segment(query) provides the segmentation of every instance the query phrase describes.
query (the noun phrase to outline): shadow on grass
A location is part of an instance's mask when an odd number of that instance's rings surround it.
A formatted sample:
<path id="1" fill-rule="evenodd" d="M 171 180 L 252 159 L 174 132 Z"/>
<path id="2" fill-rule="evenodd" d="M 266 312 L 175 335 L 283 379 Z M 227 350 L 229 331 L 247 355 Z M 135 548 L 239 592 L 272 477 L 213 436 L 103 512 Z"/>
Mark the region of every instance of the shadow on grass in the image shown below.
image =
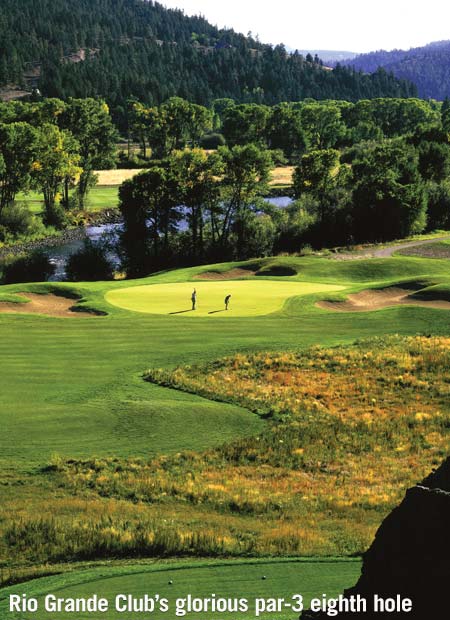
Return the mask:
<path id="1" fill-rule="evenodd" d="M 209 315 L 219 313 L 225 312 L 225 311 L 223 308 L 222 310 L 218 310 L 212 311 L 208 313 Z"/>
<path id="2" fill-rule="evenodd" d="M 169 313 L 171 315 L 176 315 L 184 313 L 192 312 L 195 310 L 191 309 L 187 309 L 187 310 L 178 311 Z"/>

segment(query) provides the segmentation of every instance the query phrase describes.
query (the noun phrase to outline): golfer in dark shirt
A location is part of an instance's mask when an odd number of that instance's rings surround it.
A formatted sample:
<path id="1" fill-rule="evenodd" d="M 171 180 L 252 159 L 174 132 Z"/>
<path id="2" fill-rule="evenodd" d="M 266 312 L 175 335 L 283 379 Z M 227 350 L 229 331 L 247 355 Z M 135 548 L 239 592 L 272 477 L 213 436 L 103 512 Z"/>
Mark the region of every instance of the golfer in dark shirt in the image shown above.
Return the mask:
<path id="1" fill-rule="evenodd" d="M 225 298 L 224 302 L 225 304 L 225 310 L 228 310 L 229 302 L 230 302 L 231 294 L 228 294 Z"/>

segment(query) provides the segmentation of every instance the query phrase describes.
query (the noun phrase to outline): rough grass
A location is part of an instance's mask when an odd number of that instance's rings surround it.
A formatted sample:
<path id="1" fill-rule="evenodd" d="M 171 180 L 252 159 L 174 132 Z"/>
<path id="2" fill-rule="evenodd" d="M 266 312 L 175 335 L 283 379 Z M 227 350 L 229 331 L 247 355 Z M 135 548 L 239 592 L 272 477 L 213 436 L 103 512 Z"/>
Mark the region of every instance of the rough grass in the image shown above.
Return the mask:
<path id="1" fill-rule="evenodd" d="M 111 170 L 100 170 L 95 172 L 98 178 L 97 187 L 104 186 L 117 186 L 121 185 L 124 181 L 130 179 L 137 174 L 143 171 L 143 169 L 113 169 Z"/>
<path id="2" fill-rule="evenodd" d="M 398 251 L 398 255 L 409 256 L 414 256 L 423 258 L 442 259 L 450 259 L 450 241 L 442 241 L 439 242 L 407 248 Z"/>
<path id="3" fill-rule="evenodd" d="M 370 543 L 381 520 L 398 504 L 407 488 L 415 484 L 445 457 L 449 449 L 450 410 L 448 403 L 450 377 L 450 338 L 394 337 L 361 343 L 350 347 L 314 348 L 306 352 L 241 354 L 205 365 L 184 367 L 171 371 L 150 371 L 146 378 L 161 385 L 247 408 L 268 421 L 258 433 L 201 453 L 189 451 L 153 459 L 107 459 L 67 460 L 55 456 L 45 471 L 46 483 L 68 496 L 47 506 L 54 517 L 16 519 L 3 531 L 7 554 L 19 561 L 44 562 L 76 561 L 100 558 L 137 557 L 281 555 L 323 556 L 361 554 Z M 84 513 L 79 513 L 80 501 L 87 501 Z"/>
<path id="4" fill-rule="evenodd" d="M 280 185 L 281 186 L 290 186 L 292 183 L 292 179 L 294 170 L 294 166 L 285 166 L 281 167 L 277 167 L 272 171 L 270 184 L 274 186 Z"/>

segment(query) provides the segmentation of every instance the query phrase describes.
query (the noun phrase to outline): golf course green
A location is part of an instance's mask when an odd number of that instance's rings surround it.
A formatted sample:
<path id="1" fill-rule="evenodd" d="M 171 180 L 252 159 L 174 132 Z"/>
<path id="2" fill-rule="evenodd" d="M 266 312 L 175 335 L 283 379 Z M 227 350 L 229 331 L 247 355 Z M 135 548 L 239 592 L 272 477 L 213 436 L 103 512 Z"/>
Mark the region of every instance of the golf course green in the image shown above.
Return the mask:
<path id="1" fill-rule="evenodd" d="M 313 283 L 238 280 L 232 281 L 189 283 L 150 285 L 116 290 L 106 293 L 106 300 L 112 304 L 128 310 L 157 314 L 183 314 L 194 317 L 216 317 L 222 313 L 228 316 L 243 317 L 257 316 L 271 313 L 281 309 L 288 298 L 342 290 L 342 286 Z M 194 286 L 197 293 L 197 302 L 195 312 L 191 307 L 191 296 Z M 224 299 L 227 294 L 231 294 L 229 312 L 225 312 Z"/>
<path id="2" fill-rule="evenodd" d="M 146 594 L 150 596 L 157 594 L 168 600 L 172 613 L 155 613 L 150 616 L 161 620 L 169 615 L 173 619 L 176 600 L 185 598 L 190 594 L 195 598 L 210 598 L 214 594 L 219 598 L 246 598 L 249 602 L 249 612 L 236 614 L 230 613 L 186 613 L 185 618 L 203 617 L 226 618 L 254 618 L 255 598 L 284 598 L 293 605 L 292 596 L 302 594 L 306 606 L 313 597 L 321 597 L 326 592 L 328 597 L 336 596 L 345 588 L 351 586 L 359 577 L 361 564 L 359 560 L 333 559 L 317 561 L 307 560 L 279 559 L 275 560 L 261 560 L 193 562 L 179 562 L 145 565 L 131 565 L 120 568 L 100 568 L 81 571 L 69 575 L 38 579 L 25 585 L 16 586 L 0 591 L 0 614 L 6 620 L 21 620 L 25 617 L 35 620 L 47 620 L 50 614 L 43 612 L 43 596 L 53 593 L 59 598 L 88 598 L 94 595 L 108 599 L 111 611 L 107 615 L 108 620 L 118 620 L 125 617 L 129 620 L 139 620 L 151 614 L 121 613 L 114 610 L 115 597 L 120 594 L 141 598 Z M 8 613 L 7 602 L 9 595 L 25 592 L 30 596 L 38 598 L 40 611 L 28 616 L 18 613 Z M 105 617 L 105 613 L 80 612 L 75 615 L 77 620 L 98 620 Z M 281 619 L 291 619 L 298 616 L 290 608 L 285 608 L 275 616 Z M 57 613 L 58 619 L 74 618 L 74 613 Z M 271 618 L 274 614 L 263 614 Z"/>
<path id="3" fill-rule="evenodd" d="M 405 257 L 351 261 L 339 261 L 308 257 L 271 259 L 261 263 L 260 274 L 276 266 L 293 269 L 298 274 L 290 277 L 259 276 L 243 281 L 204 282 L 197 279 L 206 267 L 169 271 L 142 280 L 71 284 L 19 284 L 0 287 L 0 300 L 10 301 L 13 293 L 31 291 L 40 293 L 57 292 L 82 298 L 78 306 L 107 312 L 108 316 L 93 318 L 80 315 L 73 319 L 28 314 L 0 313 L 0 351 L 2 386 L 0 397 L 2 432 L 0 436 L 0 463 L 4 471 L 26 471 L 46 463 L 52 454 L 77 457 L 102 456 L 137 456 L 172 453 L 186 449 L 199 450 L 257 432 L 262 423 L 257 416 L 235 405 L 219 403 L 146 383 L 141 378 L 147 368 L 170 368 L 180 364 L 201 362 L 244 350 L 278 350 L 352 342 L 356 339 L 386 334 L 449 333 L 449 311 L 410 306 L 394 307 L 367 313 L 334 313 L 318 308 L 315 303 L 323 299 L 345 299 L 346 294 L 414 279 L 439 285 L 441 295 L 448 289 L 450 280 L 446 261 Z M 239 317 L 240 295 L 234 291 L 254 286 L 266 304 L 261 302 L 257 316 Z M 132 312 L 117 305 L 124 304 L 136 310 L 143 309 L 152 290 L 157 291 L 159 300 L 165 288 L 174 292 L 175 301 L 158 310 L 167 314 L 152 314 L 148 305 L 145 312 Z M 199 310 L 205 314 L 192 321 L 191 314 L 169 315 L 169 311 L 188 309 L 193 287 L 198 289 Z M 230 312 L 207 316 L 208 311 L 223 308 L 223 296 L 229 291 L 233 294 Z M 217 287 L 217 303 L 213 301 L 204 308 L 203 289 Z M 276 301 L 279 312 L 268 312 L 274 290 L 282 291 Z M 219 271 L 226 272 L 235 267 L 234 263 L 212 266 Z M 251 294 L 245 303 L 252 304 Z"/>
<path id="4" fill-rule="evenodd" d="M 257 275 L 241 280 L 200 280 L 206 269 L 222 275 L 233 269 L 246 268 L 246 263 L 232 263 L 164 272 L 144 279 L 112 282 L 21 284 L 0 287 L 0 301 L 13 301 L 15 293 L 55 293 L 79 298 L 78 309 L 98 310 L 106 315 L 91 318 L 81 312 L 71 319 L 40 314 L 14 313 L 14 308 L 0 314 L 0 401 L 1 529 L 8 532 L 28 520 L 49 517 L 81 532 L 91 518 L 114 530 L 114 519 L 160 519 L 160 505 L 92 495 L 89 490 L 82 496 L 57 484 L 50 476 L 59 463 L 77 459 L 127 459 L 148 459 L 160 456 L 163 469 L 164 458 L 187 451 L 191 454 L 264 432 L 268 421 L 244 408 L 146 382 L 142 379 L 147 369 L 172 369 L 181 365 L 208 363 L 221 357 L 243 352 L 302 350 L 314 345 L 334 346 L 391 334 L 450 335 L 450 311 L 411 305 L 390 307 L 367 312 L 331 312 L 316 305 L 322 301 L 338 301 L 366 289 L 414 284 L 415 294 L 447 296 L 450 290 L 450 279 L 447 260 L 400 257 L 343 261 L 315 257 L 266 259 L 259 262 Z M 169 592 L 176 596 L 217 594 L 251 596 L 289 596 L 298 591 L 306 596 L 337 593 L 357 580 L 360 562 L 340 561 L 329 562 L 313 557 L 306 562 L 271 560 L 245 563 L 242 559 L 202 567 L 191 560 L 158 563 L 146 568 L 127 559 L 123 565 L 91 568 L 40 579 L 0 590 L 0 616 L 8 620 L 22 620 L 27 615 L 5 613 L 5 598 L 10 591 L 41 595 L 54 589 L 62 596 L 87 595 L 100 591 L 109 597 L 122 592 L 138 595 L 146 591 L 167 594 L 168 580 L 174 580 Z M 163 516 L 176 525 L 180 515 L 194 525 L 201 521 L 197 506 L 186 503 Z M 224 512 L 215 517 L 217 527 L 233 527 L 235 514 Z M 195 321 L 191 320 L 190 294 L 196 287 L 199 301 Z M 12 548 L 0 543 L 2 565 L 8 567 Z M 229 313 L 221 312 L 225 295 L 232 294 Z M 28 558 L 29 565 L 42 565 L 47 561 L 38 555 Z M 337 523 L 336 544 L 345 551 L 345 541 L 341 541 Z M 280 613 L 277 618 L 293 617 L 291 613 Z M 107 549 L 99 557 L 109 559 Z M 46 614 L 29 616 L 41 620 Z M 81 613 L 76 620 L 87 620 Z"/>

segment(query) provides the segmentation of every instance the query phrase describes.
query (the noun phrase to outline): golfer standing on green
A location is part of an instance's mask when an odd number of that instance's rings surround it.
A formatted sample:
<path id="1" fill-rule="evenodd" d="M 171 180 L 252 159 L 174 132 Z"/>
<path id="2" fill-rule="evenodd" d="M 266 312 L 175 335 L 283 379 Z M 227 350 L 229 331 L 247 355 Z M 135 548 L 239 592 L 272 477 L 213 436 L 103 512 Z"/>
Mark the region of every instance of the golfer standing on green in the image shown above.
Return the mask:
<path id="1" fill-rule="evenodd" d="M 228 310 L 229 302 L 230 302 L 231 294 L 228 294 L 225 298 L 224 302 L 225 304 L 225 310 Z"/>
<path id="2" fill-rule="evenodd" d="M 192 310 L 196 310 L 197 293 L 195 287 L 194 289 L 191 296 L 192 306 Z"/>

